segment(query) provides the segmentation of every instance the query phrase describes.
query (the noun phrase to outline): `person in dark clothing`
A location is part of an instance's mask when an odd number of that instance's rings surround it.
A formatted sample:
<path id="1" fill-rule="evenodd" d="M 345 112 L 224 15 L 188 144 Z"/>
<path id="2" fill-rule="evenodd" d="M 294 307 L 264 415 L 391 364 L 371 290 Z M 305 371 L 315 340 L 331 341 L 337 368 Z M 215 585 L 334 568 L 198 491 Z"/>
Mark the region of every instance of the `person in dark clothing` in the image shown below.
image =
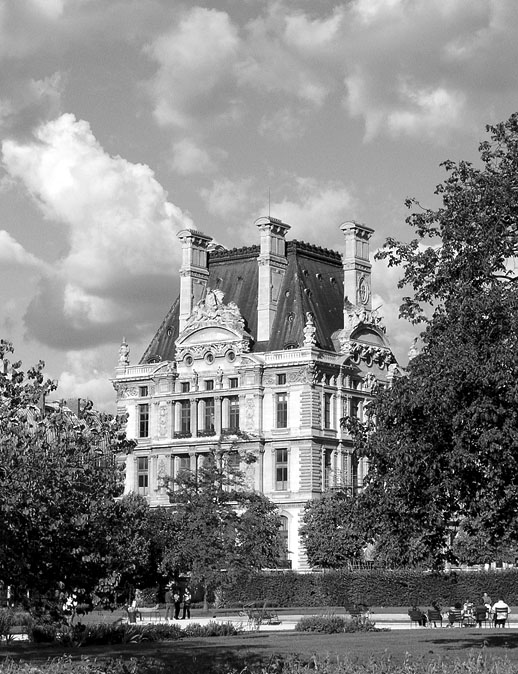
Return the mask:
<path id="1" fill-rule="evenodd" d="M 174 610 L 174 618 L 178 620 L 179 618 L 180 611 L 181 605 L 181 595 L 178 589 L 175 589 L 173 594 Z"/>
<path id="2" fill-rule="evenodd" d="M 183 595 L 183 613 L 182 618 L 185 619 L 186 617 L 190 619 L 191 615 L 190 613 L 191 599 L 191 594 L 189 590 L 189 588 L 186 588 Z"/>

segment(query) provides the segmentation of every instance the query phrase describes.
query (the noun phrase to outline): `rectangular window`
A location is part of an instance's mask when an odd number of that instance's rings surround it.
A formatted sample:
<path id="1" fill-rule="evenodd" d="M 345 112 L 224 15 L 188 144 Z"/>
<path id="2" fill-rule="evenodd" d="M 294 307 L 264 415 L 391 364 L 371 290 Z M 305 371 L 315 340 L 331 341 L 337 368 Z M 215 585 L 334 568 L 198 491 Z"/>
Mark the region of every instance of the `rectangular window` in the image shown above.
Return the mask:
<path id="1" fill-rule="evenodd" d="M 332 394 L 328 393 L 324 393 L 324 428 L 327 429 L 331 428 L 331 414 L 332 398 Z"/>
<path id="2" fill-rule="evenodd" d="M 288 488 L 288 449 L 275 449 L 275 490 L 280 491 L 286 491 Z"/>
<path id="3" fill-rule="evenodd" d="M 189 401 L 181 401 L 180 420 L 180 429 L 181 433 L 191 433 L 191 406 Z"/>
<path id="4" fill-rule="evenodd" d="M 215 427 L 215 403 L 214 399 L 205 399 L 204 422 L 204 427 L 206 431 L 213 431 Z"/>
<path id="5" fill-rule="evenodd" d="M 138 407 L 138 438 L 147 438 L 149 435 L 149 404 L 140 404 Z"/>
<path id="6" fill-rule="evenodd" d="M 188 393 L 190 389 L 190 385 L 189 382 L 181 382 L 181 392 L 184 393 Z"/>
<path id="7" fill-rule="evenodd" d="M 286 375 L 285 373 L 281 373 L 276 375 L 276 382 L 278 385 L 282 385 L 286 384 Z"/>
<path id="8" fill-rule="evenodd" d="M 205 383 L 205 390 L 210 391 L 212 391 L 214 388 L 214 380 L 206 380 Z"/>
<path id="9" fill-rule="evenodd" d="M 229 388 L 234 389 L 238 388 L 238 378 L 236 377 L 232 377 L 230 378 L 229 379 Z"/>
<path id="10" fill-rule="evenodd" d="M 139 389 L 139 396 L 142 397 L 147 397 L 148 395 L 148 386 L 140 386 Z"/>
<path id="11" fill-rule="evenodd" d="M 229 427 L 233 429 L 239 429 L 239 400 L 237 396 L 233 396 L 229 398 Z"/>
<path id="12" fill-rule="evenodd" d="M 137 471 L 138 489 L 138 493 L 143 495 L 147 495 L 149 490 L 149 481 L 148 458 L 146 457 L 138 457 L 137 462 Z"/>
<path id="13" fill-rule="evenodd" d="M 191 470 L 190 469 L 190 457 L 187 455 L 183 455 L 179 457 L 178 466 L 178 472 L 187 471 Z"/>
<path id="14" fill-rule="evenodd" d="M 287 428 L 288 424 L 288 400 L 287 393 L 280 393 L 276 395 L 276 428 Z"/>

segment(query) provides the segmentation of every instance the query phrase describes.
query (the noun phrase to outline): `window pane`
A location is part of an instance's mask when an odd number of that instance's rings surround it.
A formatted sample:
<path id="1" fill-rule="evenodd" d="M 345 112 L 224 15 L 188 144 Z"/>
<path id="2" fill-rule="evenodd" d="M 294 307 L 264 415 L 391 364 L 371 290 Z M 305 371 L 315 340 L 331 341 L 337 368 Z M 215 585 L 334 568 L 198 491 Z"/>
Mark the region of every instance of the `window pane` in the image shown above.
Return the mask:
<path id="1" fill-rule="evenodd" d="M 229 398 L 229 424 L 230 428 L 235 429 L 239 429 L 239 401 L 237 397 Z"/>
<path id="2" fill-rule="evenodd" d="M 138 408 L 139 413 L 139 417 L 138 424 L 139 422 L 138 435 L 141 439 L 149 436 L 149 404 L 141 404 Z"/>
<path id="3" fill-rule="evenodd" d="M 276 400 L 276 424 L 277 428 L 287 428 L 287 393 L 282 393 L 277 395 Z"/>
<path id="4" fill-rule="evenodd" d="M 189 433 L 191 430 L 191 426 L 190 422 L 191 418 L 190 402 L 186 401 L 181 401 L 181 407 L 180 424 L 182 433 Z"/>
<path id="5" fill-rule="evenodd" d="M 275 489 L 279 491 L 288 489 L 288 449 L 277 449 L 275 452 Z"/>
<path id="6" fill-rule="evenodd" d="M 210 431 L 214 430 L 215 418 L 215 403 L 214 399 L 205 399 L 204 424 L 205 430 Z"/>

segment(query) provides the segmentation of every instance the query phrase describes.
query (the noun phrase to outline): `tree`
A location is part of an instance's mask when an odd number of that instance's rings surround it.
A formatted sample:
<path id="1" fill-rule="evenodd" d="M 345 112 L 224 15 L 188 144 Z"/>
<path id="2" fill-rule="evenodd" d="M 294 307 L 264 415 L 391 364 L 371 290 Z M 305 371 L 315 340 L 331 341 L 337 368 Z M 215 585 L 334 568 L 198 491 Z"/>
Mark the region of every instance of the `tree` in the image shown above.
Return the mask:
<path id="1" fill-rule="evenodd" d="M 397 379 L 391 389 L 379 392 L 369 411 L 368 431 L 360 439 L 358 450 L 369 456 L 370 468 L 365 495 L 371 507 L 370 534 L 396 551 L 401 562 L 412 564 L 425 561 L 440 565 L 444 558 L 455 559 L 450 544 L 456 529 L 464 522 L 472 522 L 494 548 L 501 539 L 518 540 L 518 345 L 518 282 L 509 260 L 518 253 L 518 113 L 505 122 L 488 128 L 490 139 L 480 145 L 481 167 L 465 162 L 444 162 L 449 177 L 435 189 L 443 204 L 438 210 L 424 209 L 414 200 L 407 201 L 410 208 L 420 208 L 406 219 L 418 236 L 408 244 L 389 239 L 380 257 L 388 259 L 390 265 L 402 265 L 404 272 L 400 285 L 408 285 L 414 293 L 405 299 L 400 313 L 414 322 L 425 322 L 422 352 L 410 362 L 406 375 Z M 431 246 L 422 247 L 425 239 L 430 239 Z"/>
<path id="2" fill-rule="evenodd" d="M 122 471 L 115 459 L 117 455 L 128 450 L 133 444 L 126 440 L 123 420 L 95 411 L 91 403 L 85 402 L 77 416 L 62 405 L 43 411 L 42 400 L 56 386 L 43 378 L 43 362 L 24 373 L 19 362 L 10 362 L 9 357 L 14 351 L 11 344 L 2 340 L 0 346 L 0 512 L 2 535 L 0 539 L 0 567 L 4 584 L 44 594 L 53 593 L 59 586 L 64 592 L 80 587 L 87 593 L 91 592 L 99 579 L 114 571 L 121 572 L 131 568 L 131 554 L 126 555 L 121 545 L 116 546 L 117 531 L 127 512 L 135 510 L 128 500 L 115 503 L 114 498 L 121 495 L 123 486 Z"/>
<path id="3" fill-rule="evenodd" d="M 235 467 L 228 454 L 214 449 L 200 463 L 196 472 L 185 471 L 177 477 L 174 490 L 170 492 L 171 517 L 167 526 L 166 546 L 161 567 L 164 574 L 172 577 L 189 571 L 194 582 L 200 583 L 205 590 L 205 601 L 207 601 L 207 590 L 217 588 L 224 581 L 243 573 L 274 565 L 278 558 L 280 541 L 279 533 L 280 519 L 275 505 L 262 495 L 244 488 L 244 474 Z"/>
<path id="4" fill-rule="evenodd" d="M 364 532 L 363 519 L 364 521 L 363 502 L 361 497 L 351 496 L 341 491 L 325 494 L 320 500 L 308 501 L 304 509 L 303 520 L 299 533 L 304 542 L 309 564 L 313 567 L 330 568 L 341 568 L 353 562 L 364 560 L 363 551 L 367 543 Z"/>

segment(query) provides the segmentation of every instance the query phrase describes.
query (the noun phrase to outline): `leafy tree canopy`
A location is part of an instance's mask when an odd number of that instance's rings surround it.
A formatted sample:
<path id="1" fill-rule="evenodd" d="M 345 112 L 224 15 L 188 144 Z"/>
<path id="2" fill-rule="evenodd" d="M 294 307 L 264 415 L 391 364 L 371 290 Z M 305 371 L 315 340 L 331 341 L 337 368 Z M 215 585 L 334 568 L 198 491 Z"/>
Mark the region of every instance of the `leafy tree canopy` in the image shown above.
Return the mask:
<path id="1" fill-rule="evenodd" d="M 137 514 L 144 516 L 143 505 L 130 498 L 114 501 L 122 492 L 123 482 L 121 470 L 114 457 L 132 447 L 132 443 L 126 440 L 123 420 L 95 411 L 89 402 L 84 403 L 78 416 L 60 405 L 42 411 L 42 398 L 56 387 L 43 377 L 43 362 L 24 373 L 19 362 L 9 362 L 14 351 L 11 344 L 2 340 L 0 344 L 0 513 L 0 566 L 2 583 L 46 594 L 60 587 L 66 591 L 80 587 L 89 594 L 99 579 L 113 573 L 132 573 L 137 557 L 135 547 L 145 554 L 145 543 L 139 535 Z"/>
<path id="2" fill-rule="evenodd" d="M 303 523 L 299 531 L 305 547 L 309 563 L 312 567 L 331 568 L 341 568 L 355 561 L 364 560 L 363 550 L 366 544 L 363 525 L 365 514 L 363 510 L 363 499 L 351 496 L 341 491 L 335 491 L 324 495 L 320 500 L 308 501 L 305 507 L 303 517 Z"/>
<path id="3" fill-rule="evenodd" d="M 457 526 L 470 521 L 494 548 L 499 540 L 518 541 L 518 321 L 518 290 L 510 259 L 517 252 L 518 196 L 518 113 L 505 122 L 489 128 L 490 140 L 480 145 L 481 168 L 466 162 L 445 162 L 448 177 L 435 191 L 443 199 L 441 208 L 418 210 L 406 220 L 418 236 L 410 244 L 389 240 L 381 256 L 405 269 L 401 283 L 412 287 L 413 295 L 405 299 L 401 313 L 412 321 L 426 320 L 421 353 L 410 362 L 406 375 L 396 380 L 392 388 L 380 392 L 370 408 L 366 430 L 357 436 L 358 450 L 369 456 L 370 468 L 365 496 L 370 502 L 370 531 L 380 547 L 394 552 L 402 563 L 430 562 L 440 564 L 445 556 L 454 556 L 448 545 Z M 423 249 L 422 242 L 431 237 L 433 245 Z M 414 208 L 419 205 L 411 199 L 408 206 Z"/>
<path id="4" fill-rule="evenodd" d="M 157 516 L 162 519 L 162 537 L 164 548 L 161 571 L 171 577 L 189 571 L 194 581 L 202 584 L 206 588 L 217 587 L 224 581 L 243 573 L 274 565 L 278 557 L 280 544 L 279 533 L 280 519 L 275 505 L 264 496 L 246 488 L 244 474 L 236 468 L 229 455 L 215 449 L 201 459 L 196 472 L 183 471 L 175 481 L 175 488 L 170 493 L 171 508 Z"/>

